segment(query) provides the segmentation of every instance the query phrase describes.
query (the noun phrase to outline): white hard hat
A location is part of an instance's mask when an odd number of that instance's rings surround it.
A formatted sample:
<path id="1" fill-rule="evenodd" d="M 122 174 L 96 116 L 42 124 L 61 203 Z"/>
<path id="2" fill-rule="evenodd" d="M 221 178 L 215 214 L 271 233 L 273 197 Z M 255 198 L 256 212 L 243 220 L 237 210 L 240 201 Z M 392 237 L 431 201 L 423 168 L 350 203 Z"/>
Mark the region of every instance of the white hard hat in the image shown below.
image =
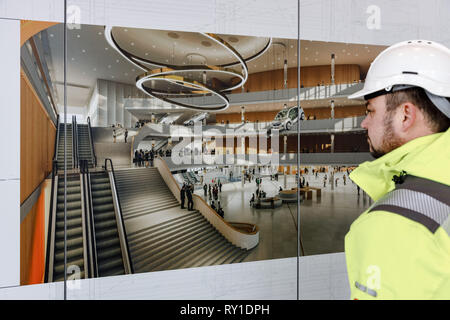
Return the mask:
<path id="1" fill-rule="evenodd" d="M 364 85 L 363 89 L 347 97 L 350 99 L 360 98 L 383 90 L 387 92 L 399 90 L 414 87 L 420 87 L 424 89 L 427 95 L 436 107 L 450 119 L 450 102 L 443 97 L 450 97 L 450 50 L 446 47 L 435 42 L 424 40 L 412 40 L 398 43 L 391 46 L 380 53 L 372 63 L 369 69 Z"/>

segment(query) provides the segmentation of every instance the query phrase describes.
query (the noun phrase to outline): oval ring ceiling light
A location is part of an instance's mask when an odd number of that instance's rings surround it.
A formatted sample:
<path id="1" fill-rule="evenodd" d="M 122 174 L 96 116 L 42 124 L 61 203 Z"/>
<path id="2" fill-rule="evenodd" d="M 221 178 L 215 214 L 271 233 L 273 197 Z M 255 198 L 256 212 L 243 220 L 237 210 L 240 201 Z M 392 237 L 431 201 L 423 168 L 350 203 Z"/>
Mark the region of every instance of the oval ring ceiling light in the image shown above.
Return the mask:
<path id="1" fill-rule="evenodd" d="M 145 72 L 142 75 L 138 76 L 136 82 L 136 86 L 142 91 L 150 96 L 175 105 L 195 110 L 208 111 L 221 111 L 229 108 L 229 100 L 223 92 L 233 90 L 243 86 L 246 82 L 248 78 L 248 68 L 246 62 L 255 59 L 263 54 L 270 46 L 273 38 L 269 38 L 262 50 L 255 54 L 244 59 L 233 47 L 220 37 L 215 34 L 209 33 L 199 33 L 199 34 L 220 46 L 236 59 L 230 63 L 214 65 L 177 65 L 165 64 L 145 58 L 140 57 L 126 50 L 118 44 L 113 35 L 113 26 L 106 26 L 104 34 L 109 45 L 113 48 L 127 60 Z M 202 75 L 204 78 L 209 74 L 215 74 L 213 73 L 236 77 L 240 80 L 232 85 L 227 86 L 218 90 L 206 84 L 206 81 L 200 82 L 193 79 L 192 74 Z M 190 98 L 210 96 L 216 96 L 221 101 L 219 105 L 202 105 L 196 104 L 194 100 L 190 104 L 186 101 L 181 102 L 179 98 Z M 178 89 L 178 91 L 166 90 L 161 90 L 161 82 Z M 238 72 L 228 67 L 241 65 L 241 72 Z M 148 65 L 156 66 L 152 70 Z M 152 55 L 150 51 L 145 55 Z"/>

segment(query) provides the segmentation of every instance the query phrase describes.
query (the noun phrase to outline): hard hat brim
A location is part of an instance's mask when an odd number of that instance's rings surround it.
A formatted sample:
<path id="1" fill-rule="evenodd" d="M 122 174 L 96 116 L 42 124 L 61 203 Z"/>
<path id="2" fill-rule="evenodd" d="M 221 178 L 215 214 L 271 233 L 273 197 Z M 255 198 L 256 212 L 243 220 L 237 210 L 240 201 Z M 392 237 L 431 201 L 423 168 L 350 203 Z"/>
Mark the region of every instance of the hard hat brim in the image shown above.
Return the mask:
<path id="1" fill-rule="evenodd" d="M 348 96 L 348 99 L 357 99 L 364 100 L 364 98 L 365 96 L 380 90 L 368 90 L 363 88 L 355 93 L 352 94 Z"/>

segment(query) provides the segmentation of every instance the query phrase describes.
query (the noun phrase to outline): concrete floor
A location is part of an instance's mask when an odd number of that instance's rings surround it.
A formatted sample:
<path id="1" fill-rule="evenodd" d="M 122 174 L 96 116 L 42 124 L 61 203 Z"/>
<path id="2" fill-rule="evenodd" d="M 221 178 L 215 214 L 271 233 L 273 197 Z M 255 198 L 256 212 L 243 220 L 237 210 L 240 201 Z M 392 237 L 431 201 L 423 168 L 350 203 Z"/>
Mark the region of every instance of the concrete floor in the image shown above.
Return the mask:
<path id="1" fill-rule="evenodd" d="M 340 252 L 344 252 L 344 238 L 351 224 L 370 204 L 369 196 L 363 194 L 362 189 L 358 197 L 356 185 L 347 178 L 347 184 L 343 185 L 343 173 L 336 173 L 334 178 L 339 178 L 338 185 L 332 191 L 330 183 L 323 189 L 323 179 L 324 173 L 319 173 L 317 178 L 311 174 L 305 176 L 310 186 L 322 188 L 322 196 L 318 200 L 314 191 L 312 200 L 303 200 L 300 206 L 300 216 L 301 240 L 304 252 L 300 255 L 313 255 Z M 297 203 L 284 204 L 280 207 L 275 209 L 256 209 L 250 207 L 249 202 L 252 195 L 256 190 L 256 184 L 253 179 L 252 183 L 246 182 L 242 188 L 242 182 L 227 183 L 223 185 L 219 199 L 225 212 L 224 219 L 231 222 L 248 222 L 258 225 L 260 232 L 260 243 L 244 261 L 253 261 L 297 256 Z M 279 176 L 279 181 L 271 181 L 269 177 L 263 177 L 262 188 L 269 196 L 277 195 L 280 186 L 284 188 L 284 176 Z M 287 176 L 287 190 L 296 186 L 295 176 Z M 194 192 L 203 197 L 203 189 Z"/>

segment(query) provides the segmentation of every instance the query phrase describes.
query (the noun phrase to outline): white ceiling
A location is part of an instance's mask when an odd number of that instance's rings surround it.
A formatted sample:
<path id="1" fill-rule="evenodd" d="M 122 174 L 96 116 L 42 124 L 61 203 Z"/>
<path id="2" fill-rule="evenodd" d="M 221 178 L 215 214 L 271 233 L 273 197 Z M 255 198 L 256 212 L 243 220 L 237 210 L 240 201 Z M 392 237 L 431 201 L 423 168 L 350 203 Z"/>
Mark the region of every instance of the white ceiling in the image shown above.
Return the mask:
<path id="1" fill-rule="evenodd" d="M 67 60 L 68 106 L 86 106 L 97 79 L 103 79 L 130 84 L 135 84 L 135 79 L 143 72 L 110 47 L 105 39 L 103 27 L 94 25 L 81 25 L 80 29 L 67 30 Z M 205 37 L 196 33 L 147 30 L 126 28 L 114 28 L 113 31 L 123 46 L 144 58 L 154 57 L 166 63 L 171 62 L 182 63 L 190 60 L 198 63 L 200 55 L 210 58 L 209 63 L 220 62 L 224 63 L 229 62 L 228 53 L 218 54 L 220 48 L 213 44 L 209 45 L 205 43 Z M 337 64 L 359 64 L 363 78 L 371 62 L 385 47 L 379 46 L 302 40 L 300 50 L 301 66 L 330 65 L 331 61 L 331 53 L 335 54 Z M 262 56 L 247 63 L 250 74 L 258 72 L 283 68 L 283 60 L 287 59 L 289 67 L 297 67 L 297 39 L 272 39 L 272 45 Z M 58 24 L 46 30 L 49 41 L 51 59 L 47 58 L 52 80 L 56 88 L 57 103 L 62 105 L 64 72 L 63 55 L 63 24 Z M 235 36 L 219 35 L 246 57 L 263 48 L 268 39 L 244 36 Z M 248 106 L 250 109 L 257 108 L 270 108 L 268 104 Z M 232 106 L 225 112 L 235 112 Z M 197 54 L 188 56 L 191 51 Z M 152 57 L 152 50 L 156 50 Z M 167 60 L 162 60 L 165 55 Z"/>

